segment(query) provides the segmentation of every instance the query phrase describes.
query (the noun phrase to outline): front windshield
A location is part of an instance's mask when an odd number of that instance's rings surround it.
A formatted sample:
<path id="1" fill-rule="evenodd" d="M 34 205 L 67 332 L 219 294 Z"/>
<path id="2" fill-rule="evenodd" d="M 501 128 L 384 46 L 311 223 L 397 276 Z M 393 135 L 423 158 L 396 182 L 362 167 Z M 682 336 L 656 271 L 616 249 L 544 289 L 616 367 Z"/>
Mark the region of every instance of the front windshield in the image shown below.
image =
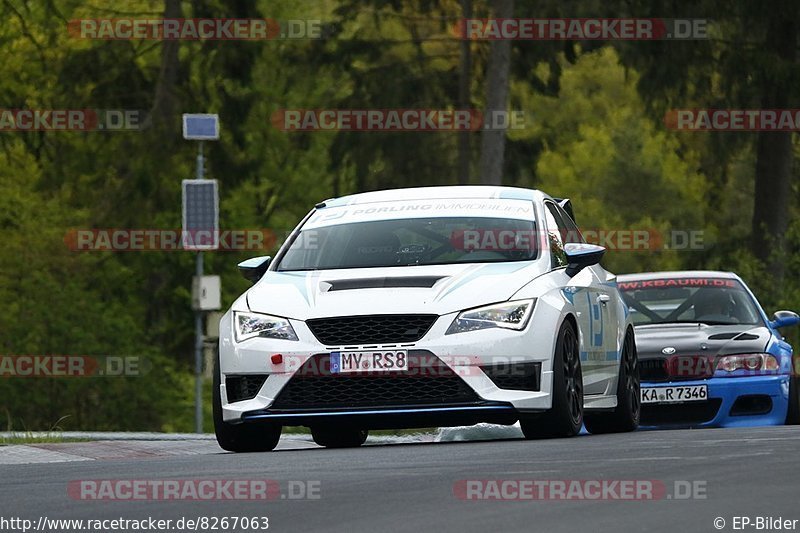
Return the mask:
<path id="1" fill-rule="evenodd" d="M 280 261 L 277 270 L 285 271 L 406 266 L 458 263 L 523 261 L 537 258 L 538 248 L 534 221 L 521 219 L 461 216 L 455 217 L 409 218 L 347 223 L 302 230 Z"/>
<path id="2" fill-rule="evenodd" d="M 761 324 L 761 319 L 753 300 L 739 281 L 733 279 L 713 278 L 666 278 L 657 279 L 622 281 L 618 283 L 623 299 L 628 306 L 635 325 L 652 324 L 679 323 L 729 324 L 736 325 L 742 324 L 753 325 Z"/>

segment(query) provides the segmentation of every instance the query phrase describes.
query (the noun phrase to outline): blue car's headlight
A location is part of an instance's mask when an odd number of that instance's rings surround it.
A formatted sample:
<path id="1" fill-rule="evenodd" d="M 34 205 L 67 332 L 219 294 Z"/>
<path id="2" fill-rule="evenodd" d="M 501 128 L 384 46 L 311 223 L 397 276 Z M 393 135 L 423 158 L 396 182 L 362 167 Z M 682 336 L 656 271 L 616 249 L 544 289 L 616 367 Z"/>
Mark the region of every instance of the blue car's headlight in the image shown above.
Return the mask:
<path id="1" fill-rule="evenodd" d="M 756 374 L 763 373 L 775 373 L 781 368 L 778 360 L 774 355 L 765 353 L 754 353 L 752 354 L 739 354 L 722 356 L 717 361 L 716 370 L 731 373 L 740 370 L 745 370 L 747 374 L 752 373 Z"/>
<path id="2" fill-rule="evenodd" d="M 458 315 L 446 332 L 448 334 L 492 328 L 499 328 L 521 330 L 525 328 L 531 315 L 536 302 L 536 298 L 494 304 L 487 306 L 464 311 Z"/>
<path id="3" fill-rule="evenodd" d="M 277 339 L 297 341 L 298 337 L 287 319 L 269 315 L 245 312 L 234 312 L 234 326 L 236 341 L 240 342 L 253 337 L 263 337 Z"/>

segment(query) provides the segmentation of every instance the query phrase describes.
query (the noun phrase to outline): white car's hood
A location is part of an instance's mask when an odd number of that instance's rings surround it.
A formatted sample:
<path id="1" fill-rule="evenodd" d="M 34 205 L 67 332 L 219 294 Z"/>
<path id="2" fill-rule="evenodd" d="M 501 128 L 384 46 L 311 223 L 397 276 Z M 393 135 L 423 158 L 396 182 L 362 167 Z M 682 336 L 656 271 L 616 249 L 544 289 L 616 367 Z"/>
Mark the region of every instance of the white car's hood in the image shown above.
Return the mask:
<path id="1" fill-rule="evenodd" d="M 247 292 L 248 307 L 253 311 L 302 320 L 320 317 L 371 314 L 421 313 L 445 314 L 509 299 L 521 288 L 535 278 L 547 271 L 547 261 L 539 260 L 528 262 L 432 265 L 409 267 L 372 268 L 291 272 L 268 271 L 257 284 Z"/>

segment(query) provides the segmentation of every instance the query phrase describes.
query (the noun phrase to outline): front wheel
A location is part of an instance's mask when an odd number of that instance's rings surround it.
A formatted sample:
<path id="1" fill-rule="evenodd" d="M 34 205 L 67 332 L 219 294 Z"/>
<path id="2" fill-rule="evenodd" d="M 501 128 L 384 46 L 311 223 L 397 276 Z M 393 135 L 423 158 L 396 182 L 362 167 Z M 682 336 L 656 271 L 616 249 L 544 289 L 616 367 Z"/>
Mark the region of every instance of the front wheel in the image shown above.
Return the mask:
<path id="1" fill-rule="evenodd" d="M 641 409 L 640 374 L 639 376 L 638 358 L 633 331 L 629 329 L 626 333 L 621 356 L 617 389 L 616 393 L 617 401 L 617 407 L 611 412 L 586 413 L 584 421 L 587 431 L 594 434 L 628 432 L 636 429 L 639 425 Z"/>
<path id="2" fill-rule="evenodd" d="M 219 363 L 219 355 L 216 356 L 214 367 L 212 402 L 213 418 L 217 442 L 223 450 L 235 452 L 250 452 L 271 451 L 276 447 L 280 438 L 282 426 L 271 423 L 249 423 L 231 424 L 224 421 L 222 417 L 221 392 L 220 388 L 221 378 Z"/>
<path id="3" fill-rule="evenodd" d="M 520 418 L 520 425 L 526 439 L 535 439 L 573 436 L 579 433 L 583 422 L 583 383 L 577 334 L 570 321 L 565 321 L 560 328 L 556 343 L 553 364 L 552 408 L 548 411 L 538 415 L 524 416 Z"/>

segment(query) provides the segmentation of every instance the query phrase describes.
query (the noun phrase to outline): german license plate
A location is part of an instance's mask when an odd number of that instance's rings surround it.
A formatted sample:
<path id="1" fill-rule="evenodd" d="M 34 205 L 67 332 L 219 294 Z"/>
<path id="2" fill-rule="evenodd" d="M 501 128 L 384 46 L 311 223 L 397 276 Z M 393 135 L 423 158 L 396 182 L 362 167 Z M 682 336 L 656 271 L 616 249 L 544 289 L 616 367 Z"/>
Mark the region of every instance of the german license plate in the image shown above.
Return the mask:
<path id="1" fill-rule="evenodd" d="M 404 371 L 408 369 L 408 355 L 407 350 L 374 350 L 368 351 L 330 352 L 330 365 L 331 373 L 389 372 Z"/>
<path id="2" fill-rule="evenodd" d="M 644 387 L 641 388 L 641 400 L 642 404 L 655 403 L 683 402 L 698 401 L 708 400 L 707 385 L 695 385 L 693 386 Z"/>

